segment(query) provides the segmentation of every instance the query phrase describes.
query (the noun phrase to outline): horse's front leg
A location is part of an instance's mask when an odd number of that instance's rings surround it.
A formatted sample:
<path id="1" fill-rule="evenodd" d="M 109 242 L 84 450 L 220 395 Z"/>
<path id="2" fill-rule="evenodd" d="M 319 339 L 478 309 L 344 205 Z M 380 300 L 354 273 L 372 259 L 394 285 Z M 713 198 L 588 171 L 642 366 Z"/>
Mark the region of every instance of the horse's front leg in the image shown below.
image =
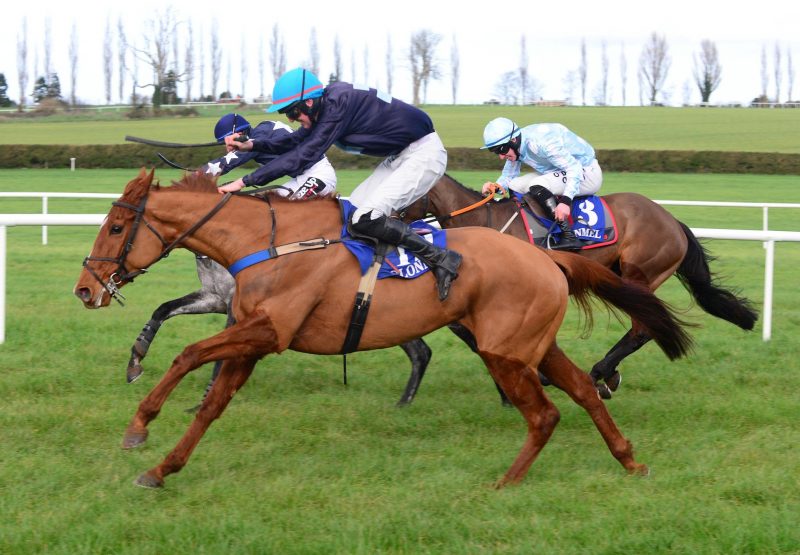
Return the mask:
<path id="1" fill-rule="evenodd" d="M 638 350 L 652 339 L 642 331 L 635 325 L 609 350 L 605 357 L 593 366 L 590 375 L 600 396 L 605 399 L 611 399 L 611 392 L 616 391 L 621 382 L 621 376 L 617 369 L 618 365 L 628 356 Z"/>
<path id="2" fill-rule="evenodd" d="M 147 426 L 158 414 L 169 395 L 187 373 L 213 360 L 240 358 L 259 358 L 271 352 L 276 351 L 278 346 L 277 335 L 270 318 L 265 313 L 257 311 L 238 323 L 209 338 L 189 346 L 174 360 L 172 365 L 152 391 L 142 400 L 136 413 L 127 428 L 123 441 L 123 448 L 132 448 L 141 445 L 147 439 Z"/>
<path id="3" fill-rule="evenodd" d="M 405 389 L 396 406 L 402 407 L 409 405 L 414 399 L 431 358 L 432 352 L 429 346 L 425 343 L 423 339 L 419 338 L 400 345 L 410 360 L 412 367 L 410 376 Z"/>
<path id="4" fill-rule="evenodd" d="M 629 473 L 648 474 L 647 466 L 634 462 L 632 445 L 622 434 L 616 425 L 603 402 L 598 398 L 598 394 L 587 375 L 576 366 L 561 350 L 558 346 L 554 343 L 541 361 L 539 368 L 552 382 L 556 386 L 564 391 L 589 414 L 612 454 L 626 469 Z"/>
<path id="5" fill-rule="evenodd" d="M 162 487 L 166 476 L 179 471 L 185 466 L 194 449 L 212 422 L 220 416 L 236 392 L 249 378 L 258 359 L 254 357 L 245 359 L 234 359 L 225 361 L 210 393 L 204 401 L 194 420 L 182 438 L 175 447 L 160 464 L 142 474 L 136 479 L 135 484 L 144 487 L 153 488 Z"/>
<path id="6" fill-rule="evenodd" d="M 222 313 L 226 310 L 225 302 L 217 298 L 207 290 L 201 289 L 178 299 L 165 302 L 154 311 L 149 321 L 145 325 L 131 348 L 131 354 L 126 372 L 127 382 L 131 383 L 140 377 L 143 373 L 141 362 L 146 356 L 158 330 L 166 320 L 176 315 L 189 314 Z"/>

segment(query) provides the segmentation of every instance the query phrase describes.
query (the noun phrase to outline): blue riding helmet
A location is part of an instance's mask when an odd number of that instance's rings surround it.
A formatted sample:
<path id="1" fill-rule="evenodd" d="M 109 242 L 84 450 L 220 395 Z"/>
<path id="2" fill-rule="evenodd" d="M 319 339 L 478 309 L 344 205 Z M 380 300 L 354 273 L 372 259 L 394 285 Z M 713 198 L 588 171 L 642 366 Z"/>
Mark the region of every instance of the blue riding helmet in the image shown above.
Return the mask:
<path id="1" fill-rule="evenodd" d="M 311 72 L 303 68 L 295 68 L 282 75 L 276 82 L 273 89 L 273 104 L 265 112 L 272 113 L 277 112 L 294 104 L 297 102 L 322 96 L 324 87 L 321 81 Z"/>
<path id="2" fill-rule="evenodd" d="M 251 128 L 250 123 L 243 117 L 235 113 L 223 115 L 217 123 L 214 129 L 214 133 L 215 139 L 219 142 L 224 141 L 224 138 L 235 133 L 241 133 Z"/>

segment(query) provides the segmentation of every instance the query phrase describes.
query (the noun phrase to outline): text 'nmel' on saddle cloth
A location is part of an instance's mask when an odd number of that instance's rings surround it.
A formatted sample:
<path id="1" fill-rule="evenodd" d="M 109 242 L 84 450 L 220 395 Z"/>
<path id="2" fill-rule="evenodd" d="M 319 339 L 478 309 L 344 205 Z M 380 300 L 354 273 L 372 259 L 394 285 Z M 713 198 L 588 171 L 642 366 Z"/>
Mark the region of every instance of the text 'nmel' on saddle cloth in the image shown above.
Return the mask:
<path id="1" fill-rule="evenodd" d="M 396 249 L 388 253 L 378 275 L 378 279 L 393 277 L 412 279 L 429 271 L 429 267 L 423 261 L 401 247 L 397 247 Z M 356 209 L 348 200 L 340 199 L 343 210 L 344 221 L 341 234 L 342 241 L 349 251 L 355 256 L 359 263 L 362 276 L 366 273 L 373 261 L 375 250 L 373 246 L 351 237 L 347 230 L 347 225 Z M 410 224 L 413 229 L 427 240 L 442 248 L 446 248 L 446 232 L 421 221 L 417 221 Z"/>

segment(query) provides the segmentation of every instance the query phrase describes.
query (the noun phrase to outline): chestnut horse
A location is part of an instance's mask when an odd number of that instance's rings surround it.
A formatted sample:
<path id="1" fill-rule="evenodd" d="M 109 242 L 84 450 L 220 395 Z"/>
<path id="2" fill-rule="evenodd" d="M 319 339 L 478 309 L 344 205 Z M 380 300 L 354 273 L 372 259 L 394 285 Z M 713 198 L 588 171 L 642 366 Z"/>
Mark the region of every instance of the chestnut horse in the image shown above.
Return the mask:
<path id="1" fill-rule="evenodd" d="M 102 308 L 119 295 L 119 289 L 175 248 L 182 247 L 207 256 L 226 267 L 254 253 L 268 254 L 268 259 L 238 272 L 232 310 L 236 323 L 216 335 L 186 347 L 151 392 L 142 400 L 124 435 L 123 448 L 133 448 L 146 442 L 149 424 L 158 414 L 167 398 L 187 373 L 210 361 L 224 360 L 217 380 L 182 439 L 160 464 L 140 475 L 135 483 L 145 487 L 163 487 L 165 477 L 182 469 L 211 422 L 219 417 L 237 390 L 245 384 L 259 358 L 288 349 L 317 354 L 339 353 L 345 336 L 360 275 L 357 263 L 338 241 L 342 224 L 339 206 L 332 198 L 297 203 L 276 198 L 268 202 L 247 196 L 220 195 L 212 178 L 190 174 L 169 188 L 153 184 L 153 172 L 141 171 L 110 209 L 73 291 L 87 308 Z M 520 481 L 548 440 L 559 418 L 559 412 L 545 394 L 536 374 L 539 369 L 587 411 L 616 459 L 631 473 L 647 473 L 647 467 L 635 461 L 630 442 L 620 433 L 588 378 L 558 348 L 554 340 L 567 308 L 570 291 L 587 311 L 586 292 L 602 291 L 611 297 L 629 298 L 651 316 L 645 318 L 668 356 L 684 355 L 691 343 L 670 312 L 645 288 L 625 283 L 607 269 L 576 256 L 562 253 L 557 264 L 543 251 L 487 229 L 471 228 L 450 231 L 447 244 L 464 255 L 459 277 L 446 301 L 439 303 L 431 273 L 414 280 L 383 279 L 376 284 L 372 308 L 359 345 L 359 351 L 394 346 L 456 321 L 470 332 L 483 362 L 527 422 L 527 437 L 515 461 L 497 485 Z"/>
<path id="2" fill-rule="evenodd" d="M 654 291 L 673 274 L 677 277 L 704 311 L 746 330 L 752 330 L 758 316 L 747 299 L 719 285 L 709 267 L 711 257 L 689 228 L 652 200 L 637 193 L 617 193 L 602 196 L 616 219 L 618 239 L 614 244 L 601 247 L 584 248 L 578 253 L 609 268 L 626 280 L 637 282 Z M 443 228 L 482 226 L 501 230 L 510 222 L 504 232 L 528 242 L 528 235 L 521 217 L 513 217 L 521 210 L 515 199 L 505 199 L 487 203 L 476 209 L 449 216 L 454 212 L 473 205 L 483 198 L 480 192 L 467 187 L 445 174 L 427 194 L 409 207 L 403 214 L 405 220 L 419 219 L 429 214 L 435 217 Z M 621 377 L 617 369 L 622 360 L 645 345 L 651 338 L 634 317 L 631 328 L 592 369 L 590 374 L 603 398 L 610 398 L 619 385 Z M 537 215 L 544 215 L 539 208 Z"/>

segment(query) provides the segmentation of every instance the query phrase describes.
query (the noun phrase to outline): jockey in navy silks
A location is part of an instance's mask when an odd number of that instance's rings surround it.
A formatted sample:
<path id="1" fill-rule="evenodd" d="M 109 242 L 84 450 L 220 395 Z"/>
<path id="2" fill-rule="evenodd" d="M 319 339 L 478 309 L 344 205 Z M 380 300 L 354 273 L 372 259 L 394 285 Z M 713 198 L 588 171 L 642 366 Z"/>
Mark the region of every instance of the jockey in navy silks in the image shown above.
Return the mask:
<path id="1" fill-rule="evenodd" d="M 561 250 L 578 249 L 583 245 L 576 237 L 569 222 L 572 202 L 575 196 L 596 194 L 602 184 L 602 171 L 595 157 L 595 151 L 589 143 L 561 124 L 553 123 L 534 124 L 521 129 L 510 119 L 501 117 L 490 121 L 484 129 L 484 148 L 497 155 L 506 162 L 497 184 L 523 194 L 527 193 L 540 204 L 546 213 L 557 222 L 562 231 L 561 241 L 550 248 Z M 520 176 L 522 162 L 534 168 L 534 173 Z M 493 184 L 489 182 L 483 185 L 483 193 L 487 194 Z M 553 195 L 561 195 L 558 203 Z"/>
<path id="2" fill-rule="evenodd" d="M 306 169 L 297 174 L 288 174 L 293 178 L 274 191 L 277 195 L 295 200 L 303 200 L 316 196 L 327 196 L 335 193 L 337 181 L 336 172 L 325 155 Z M 239 114 L 229 113 L 221 117 L 214 129 L 214 137 L 223 145 L 226 137 L 235 135 L 256 140 L 278 140 L 292 133 L 293 129 L 284 123 L 276 121 L 265 121 L 252 128 L 249 122 Z M 197 171 L 214 176 L 223 175 L 252 160 L 260 165 L 264 165 L 274 159 L 277 155 L 264 152 L 229 150 L 225 156 L 209 161 Z"/>
<path id="3" fill-rule="evenodd" d="M 352 230 L 404 248 L 421 257 L 435 273 L 440 300 L 445 300 L 461 262 L 461 254 L 432 244 L 412 231 L 405 222 L 389 217 L 393 210 L 400 210 L 425 195 L 445 172 L 447 153 L 427 114 L 415 107 L 374 89 L 362 88 L 343 82 L 334 82 L 325 87 L 313 73 L 301 68 L 297 68 L 286 73 L 276 81 L 273 92 L 273 105 L 266 111 L 283 113 L 290 121 L 298 121 L 303 128 L 283 137 L 266 140 L 251 138 L 244 142 L 236 142 L 237 133 L 226 137 L 226 145 L 233 150 L 265 152 L 279 155 L 250 174 L 220 188 L 221 193 L 236 191 L 247 185 L 262 185 L 286 174 L 298 173 L 313 160 L 317 160 L 334 144 L 348 152 L 384 158 L 370 176 L 355 188 L 349 199 L 356 208 L 351 220 Z"/>

